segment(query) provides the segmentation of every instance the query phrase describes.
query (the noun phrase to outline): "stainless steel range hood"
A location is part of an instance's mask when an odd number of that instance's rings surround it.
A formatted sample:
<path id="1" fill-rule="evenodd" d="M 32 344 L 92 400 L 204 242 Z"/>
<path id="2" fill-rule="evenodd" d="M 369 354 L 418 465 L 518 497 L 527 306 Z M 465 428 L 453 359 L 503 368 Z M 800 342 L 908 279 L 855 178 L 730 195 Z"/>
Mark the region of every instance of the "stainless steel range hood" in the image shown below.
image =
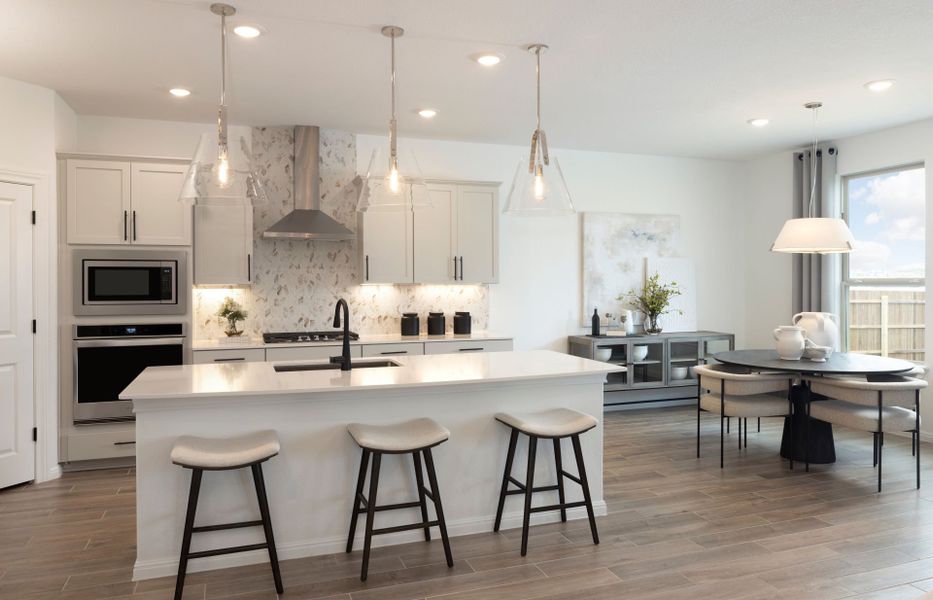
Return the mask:
<path id="1" fill-rule="evenodd" d="M 319 150 L 320 132 L 318 126 L 296 126 L 294 132 L 294 209 L 263 233 L 263 238 L 284 238 L 314 240 L 350 240 L 355 238 L 355 234 L 321 210 L 320 185 L 320 155 Z"/>

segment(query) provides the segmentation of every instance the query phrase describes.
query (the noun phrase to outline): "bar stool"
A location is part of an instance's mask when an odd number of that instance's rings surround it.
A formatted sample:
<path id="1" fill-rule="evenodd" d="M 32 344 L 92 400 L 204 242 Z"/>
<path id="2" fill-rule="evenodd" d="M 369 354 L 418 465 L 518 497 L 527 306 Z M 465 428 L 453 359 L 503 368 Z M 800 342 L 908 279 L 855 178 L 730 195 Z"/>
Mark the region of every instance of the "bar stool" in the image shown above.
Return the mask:
<path id="1" fill-rule="evenodd" d="M 435 526 L 439 528 L 448 567 L 454 567 L 431 449 L 449 439 L 450 432 L 432 419 L 420 418 L 391 425 L 368 425 L 355 423 L 348 425 L 348 432 L 362 450 L 362 455 L 351 517 L 346 552 L 352 552 L 357 522 L 360 514 L 366 513 L 366 520 L 361 575 L 361 582 L 367 579 L 372 536 L 416 529 L 423 529 L 426 542 L 431 540 L 430 528 Z M 384 454 L 412 454 L 419 501 L 376 506 L 381 459 Z M 418 507 L 421 512 L 421 521 L 417 523 L 374 529 L 374 512 Z M 367 467 L 371 454 L 372 460 L 368 497 L 363 495 Z M 435 508 L 436 520 L 428 520 L 426 497 L 431 499 Z M 424 485 L 420 454 L 423 454 L 430 487 L 429 491 Z"/>
<path id="2" fill-rule="evenodd" d="M 493 531 L 499 531 L 506 497 L 515 494 L 525 494 L 521 555 L 526 556 L 531 513 L 560 510 L 561 521 L 566 522 L 566 509 L 585 506 L 587 512 L 594 545 L 599 543 L 595 517 L 579 439 L 580 434 L 594 428 L 599 423 L 593 416 L 570 409 L 558 408 L 536 413 L 515 414 L 499 413 L 494 416 L 496 420 L 512 429 Z M 553 443 L 557 475 L 557 484 L 548 486 L 534 487 L 534 477 L 538 439 L 552 439 Z M 528 458 L 526 480 L 524 484 L 510 476 L 519 433 L 527 435 L 529 439 Z M 567 437 L 571 439 L 579 476 L 568 473 L 563 470 L 561 454 L 561 440 Z M 558 491 L 559 503 L 554 505 L 531 507 L 532 494 L 539 491 Z M 565 501 L 564 476 L 582 486 L 584 501 L 569 502 Z M 519 489 L 509 490 L 509 483 L 515 485 Z"/>
<path id="3" fill-rule="evenodd" d="M 189 436 L 182 436 L 177 439 L 171 452 L 171 459 L 174 464 L 192 470 L 191 480 L 184 531 L 174 598 L 180 600 L 182 596 L 188 560 L 192 559 L 260 549 L 268 549 L 276 590 L 280 595 L 284 592 L 278 562 L 261 464 L 280 452 L 280 444 L 275 431 L 266 430 L 228 438 L 205 438 Z M 203 470 L 231 470 L 251 467 L 257 496 L 261 519 L 234 523 L 199 526 L 194 526 L 195 517 Z M 266 542 L 194 552 L 190 551 L 192 534 L 262 525 Z"/>

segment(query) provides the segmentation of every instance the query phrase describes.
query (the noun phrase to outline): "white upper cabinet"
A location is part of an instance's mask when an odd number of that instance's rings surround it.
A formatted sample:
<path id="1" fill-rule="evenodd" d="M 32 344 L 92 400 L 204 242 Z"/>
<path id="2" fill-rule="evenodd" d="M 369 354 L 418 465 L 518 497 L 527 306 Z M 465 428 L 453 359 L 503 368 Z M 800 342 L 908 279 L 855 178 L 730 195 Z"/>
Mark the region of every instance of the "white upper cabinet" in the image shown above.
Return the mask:
<path id="1" fill-rule="evenodd" d="M 179 163 L 172 164 L 84 159 L 69 159 L 65 162 L 66 176 L 66 188 L 67 242 L 71 244 L 191 245 L 191 207 L 177 200 L 187 167 Z"/>
<path id="2" fill-rule="evenodd" d="M 456 247 L 453 228 L 455 223 L 454 214 L 457 204 L 458 189 L 456 185 L 436 184 L 427 188 L 432 206 L 415 208 L 413 215 L 414 227 L 414 283 L 452 283 L 454 279 Z"/>
<path id="3" fill-rule="evenodd" d="M 360 265 L 361 279 L 363 283 L 413 283 L 412 211 L 383 211 L 367 211 L 359 215 L 358 237 L 360 241 Z"/>
<path id="4" fill-rule="evenodd" d="M 219 204 L 199 204 L 194 207 L 194 270 L 193 279 L 195 285 L 250 285 L 252 278 L 252 261 L 253 241 L 252 206 L 248 204 L 241 205 Z"/>
<path id="5" fill-rule="evenodd" d="M 130 192 L 131 186 L 130 163 L 124 162 L 70 159 L 66 163 L 66 187 L 67 241 L 73 244 L 130 244 Z"/>
<path id="6" fill-rule="evenodd" d="M 181 164 L 134 163 L 131 167 L 131 219 L 133 243 L 153 245 L 191 245 L 191 208 L 189 204 L 177 200 L 183 183 L 187 167 Z"/>
<path id="7" fill-rule="evenodd" d="M 458 265 L 458 281 L 466 283 L 489 283 L 496 282 L 498 278 L 497 220 L 498 216 L 498 188 L 486 185 L 459 185 L 456 215 L 456 234 Z"/>

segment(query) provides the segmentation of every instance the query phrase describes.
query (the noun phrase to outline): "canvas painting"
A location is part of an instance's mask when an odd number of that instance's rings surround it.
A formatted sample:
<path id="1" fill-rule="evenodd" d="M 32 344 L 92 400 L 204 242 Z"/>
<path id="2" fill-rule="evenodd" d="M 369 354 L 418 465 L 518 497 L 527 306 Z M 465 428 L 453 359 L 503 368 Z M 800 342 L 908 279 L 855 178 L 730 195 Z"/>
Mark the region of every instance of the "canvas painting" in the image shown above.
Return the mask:
<path id="1" fill-rule="evenodd" d="M 623 303 L 617 300 L 618 296 L 632 289 L 640 289 L 644 282 L 646 258 L 671 257 L 679 255 L 680 233 L 680 217 L 676 215 L 660 215 L 594 212 L 585 212 L 582 219 L 583 253 L 582 261 L 583 279 L 582 320 L 584 326 L 588 324 L 595 307 L 601 316 L 607 313 L 617 315 L 623 310 Z"/>

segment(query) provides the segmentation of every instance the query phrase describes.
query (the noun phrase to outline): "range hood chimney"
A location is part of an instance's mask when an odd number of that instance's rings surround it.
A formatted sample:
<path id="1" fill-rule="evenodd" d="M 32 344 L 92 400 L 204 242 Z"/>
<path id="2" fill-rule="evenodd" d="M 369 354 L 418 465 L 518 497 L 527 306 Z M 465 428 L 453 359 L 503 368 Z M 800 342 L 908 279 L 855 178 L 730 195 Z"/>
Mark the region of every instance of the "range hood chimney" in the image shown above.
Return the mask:
<path id="1" fill-rule="evenodd" d="M 321 210 L 320 185 L 320 155 L 319 150 L 320 132 L 318 126 L 296 126 L 294 132 L 294 188 L 293 192 L 294 209 L 263 233 L 263 238 L 284 238 L 314 240 L 350 240 L 355 238 L 355 234 Z"/>

